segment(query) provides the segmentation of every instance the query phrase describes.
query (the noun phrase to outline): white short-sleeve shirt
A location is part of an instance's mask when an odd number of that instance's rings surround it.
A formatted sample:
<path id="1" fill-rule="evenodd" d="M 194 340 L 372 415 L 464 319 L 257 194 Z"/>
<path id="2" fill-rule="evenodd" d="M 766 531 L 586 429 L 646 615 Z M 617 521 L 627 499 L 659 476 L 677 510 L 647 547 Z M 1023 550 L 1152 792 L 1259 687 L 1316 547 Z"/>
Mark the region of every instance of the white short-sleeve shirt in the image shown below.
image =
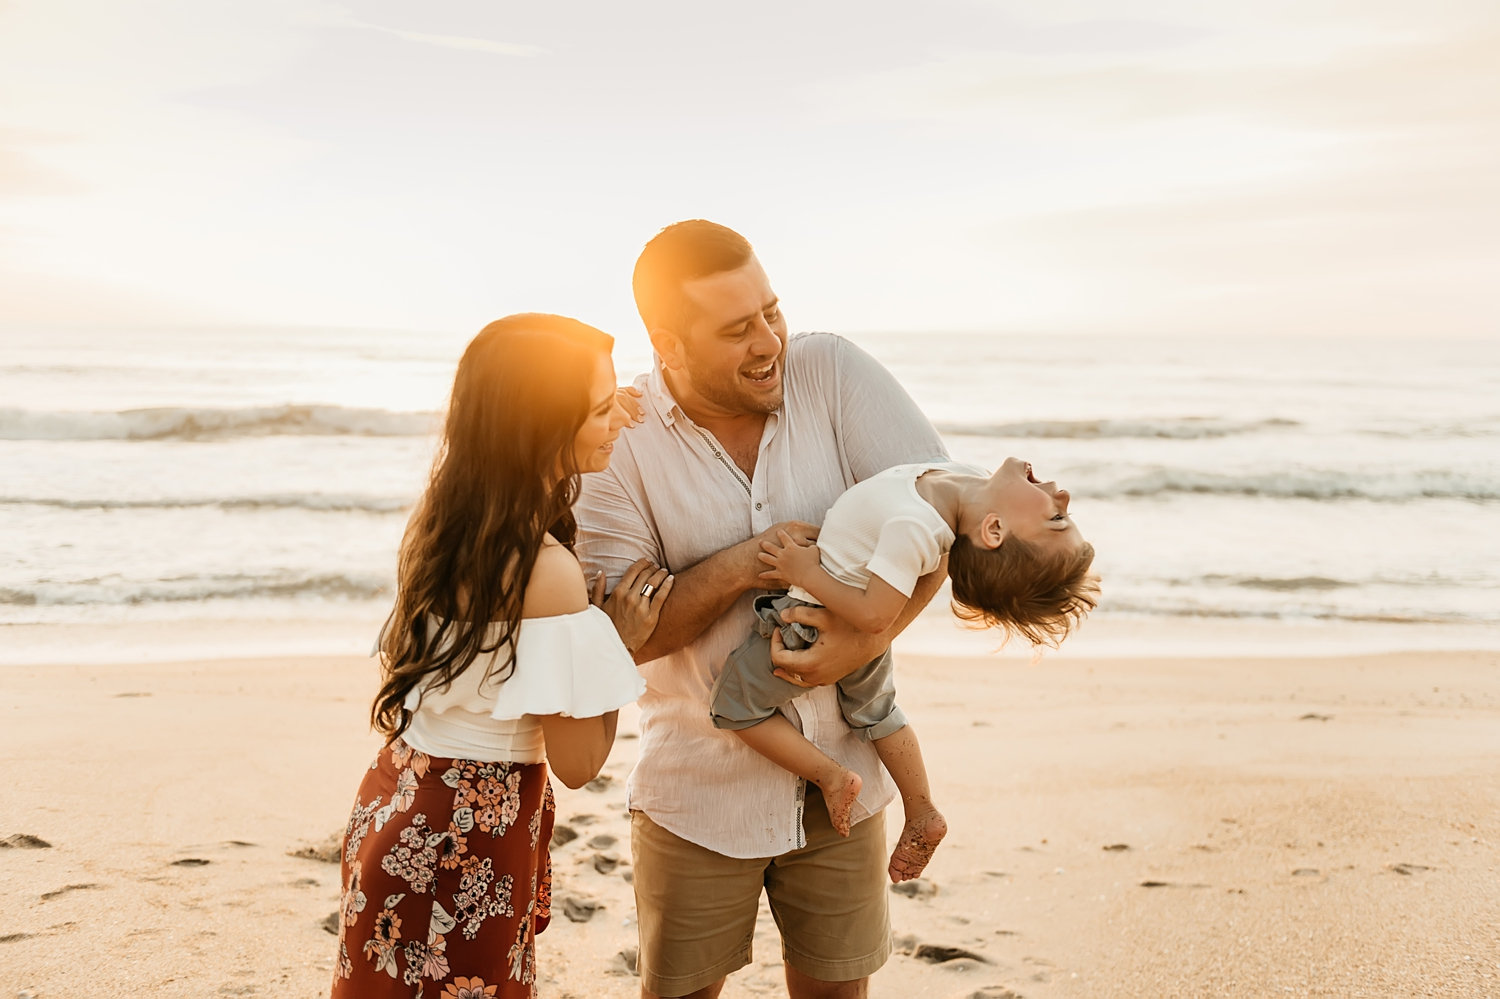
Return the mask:
<path id="1" fill-rule="evenodd" d="M 641 556 L 679 572 L 780 522 L 795 519 L 817 524 L 844 489 L 893 465 L 947 459 L 940 436 L 889 372 L 855 344 L 831 334 L 804 334 L 790 340 L 785 360 L 783 406 L 766 420 L 753 477 L 748 480 L 709 432 L 688 419 L 669 392 L 659 366 L 635 382 L 644 392 L 645 423 L 622 432 L 607 471 L 583 476 L 583 492 L 575 510 L 580 529 L 576 550 L 587 572 L 604 569 L 612 589 L 628 566 Z M 801 780 L 755 753 L 732 733 L 712 727 L 708 694 L 728 654 L 745 638 L 753 619 L 751 590 L 684 649 L 641 666 L 647 689 L 641 700 L 640 757 L 627 785 L 628 803 L 674 834 L 725 855 L 743 858 L 776 856 L 803 845 Z M 853 813 L 856 822 L 877 812 L 893 798 L 893 787 L 870 744 L 852 733 L 839 712 L 835 687 L 817 688 L 791 702 L 791 712 L 806 736 L 827 754 L 859 773 L 865 784 Z"/>
<path id="2" fill-rule="evenodd" d="M 944 469 L 973 474 L 985 474 L 981 468 L 952 462 L 923 462 L 894 466 L 854 485 L 837 499 L 824 518 L 817 541 L 821 565 L 836 581 L 864 590 L 873 574 L 909 598 L 919 578 L 936 570 L 954 542 L 954 532 L 940 514 L 916 491 L 917 480 L 929 470 Z M 795 585 L 789 591 L 791 596 L 816 604 L 815 596 Z"/>
<path id="3" fill-rule="evenodd" d="M 508 645 L 477 657 L 446 686 L 427 681 L 410 690 L 404 704 L 413 714 L 403 738 L 412 747 L 431 756 L 497 762 L 537 763 L 546 757 L 541 717 L 558 714 L 579 718 L 597 717 L 627 704 L 642 694 L 644 683 L 608 615 L 595 606 L 576 613 L 522 619 L 515 639 L 513 660 L 507 661 Z M 487 642 L 497 645 L 504 632 L 493 624 Z"/>

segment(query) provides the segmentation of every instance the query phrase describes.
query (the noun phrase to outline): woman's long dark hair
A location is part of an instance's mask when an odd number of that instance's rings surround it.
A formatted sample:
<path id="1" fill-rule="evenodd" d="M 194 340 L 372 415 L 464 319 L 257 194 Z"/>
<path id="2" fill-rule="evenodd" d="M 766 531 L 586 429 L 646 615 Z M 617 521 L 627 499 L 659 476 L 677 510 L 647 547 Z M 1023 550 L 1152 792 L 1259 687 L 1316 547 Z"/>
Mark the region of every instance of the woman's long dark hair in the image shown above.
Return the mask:
<path id="1" fill-rule="evenodd" d="M 396 604 L 379 638 L 383 681 L 372 708 L 372 726 L 392 740 L 405 731 L 412 717 L 404 702 L 410 691 L 430 678 L 445 686 L 480 656 L 504 649 L 495 669 L 508 677 L 514 669 L 513 643 L 534 561 L 547 533 L 571 548 L 576 531 L 571 509 L 581 484 L 573 444 L 591 406 L 589 394 L 599 358 L 609 354 L 614 340 L 602 331 L 563 316 L 523 313 L 491 322 L 472 340 L 459 363 L 442 438 L 428 486 L 411 519 L 400 547 Z"/>

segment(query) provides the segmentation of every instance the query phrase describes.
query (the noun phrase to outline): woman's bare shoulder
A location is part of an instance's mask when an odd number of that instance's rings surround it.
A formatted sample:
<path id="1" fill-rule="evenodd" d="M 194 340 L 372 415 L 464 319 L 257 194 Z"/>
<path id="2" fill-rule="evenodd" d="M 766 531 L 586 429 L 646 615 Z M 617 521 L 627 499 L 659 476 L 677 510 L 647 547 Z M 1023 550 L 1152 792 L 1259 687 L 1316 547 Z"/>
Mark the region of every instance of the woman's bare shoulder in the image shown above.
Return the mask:
<path id="1" fill-rule="evenodd" d="M 547 617 L 580 612 L 589 606 L 587 588 L 582 569 L 575 556 L 564 546 L 548 538 L 538 552 L 524 597 L 522 613 L 523 618 Z"/>

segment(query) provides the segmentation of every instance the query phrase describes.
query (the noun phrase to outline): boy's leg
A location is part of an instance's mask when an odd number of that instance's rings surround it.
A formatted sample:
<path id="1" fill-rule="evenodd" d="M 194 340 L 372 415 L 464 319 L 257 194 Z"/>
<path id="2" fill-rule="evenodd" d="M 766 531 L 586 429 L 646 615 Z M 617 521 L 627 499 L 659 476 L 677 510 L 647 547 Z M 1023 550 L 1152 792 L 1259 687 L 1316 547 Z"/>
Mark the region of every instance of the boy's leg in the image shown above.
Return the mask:
<path id="1" fill-rule="evenodd" d="M 736 734 L 751 748 L 782 768 L 811 782 L 819 788 L 826 803 L 832 825 L 841 836 L 849 836 L 851 812 L 862 786 L 862 778 L 825 754 L 796 729 L 786 717 L 779 713 L 749 728 L 736 730 Z"/>
<path id="2" fill-rule="evenodd" d="M 928 777 L 917 739 L 895 699 L 893 657 L 888 649 L 884 654 L 850 674 L 838 683 L 841 712 L 850 725 L 871 741 L 901 794 L 905 816 L 904 827 L 889 863 L 888 874 L 894 883 L 919 877 L 947 830 L 945 819 L 933 805 Z"/>
<path id="3" fill-rule="evenodd" d="M 909 723 L 890 735 L 874 740 L 874 747 L 901 794 L 905 818 L 905 824 L 889 862 L 888 873 L 892 882 L 906 881 L 920 876 L 947 831 L 946 821 L 933 804 L 928 777 L 918 741 Z"/>
<path id="4" fill-rule="evenodd" d="M 818 785 L 828 803 L 830 814 L 841 835 L 848 835 L 851 811 L 863 783 L 858 776 L 820 751 L 777 711 L 778 707 L 807 691 L 773 675 L 769 639 L 762 633 L 780 625 L 776 610 L 764 597 L 757 600 L 757 611 L 765 627 L 750 635 L 727 659 L 710 695 L 712 718 L 715 727 L 735 731 L 747 745 L 779 766 Z"/>

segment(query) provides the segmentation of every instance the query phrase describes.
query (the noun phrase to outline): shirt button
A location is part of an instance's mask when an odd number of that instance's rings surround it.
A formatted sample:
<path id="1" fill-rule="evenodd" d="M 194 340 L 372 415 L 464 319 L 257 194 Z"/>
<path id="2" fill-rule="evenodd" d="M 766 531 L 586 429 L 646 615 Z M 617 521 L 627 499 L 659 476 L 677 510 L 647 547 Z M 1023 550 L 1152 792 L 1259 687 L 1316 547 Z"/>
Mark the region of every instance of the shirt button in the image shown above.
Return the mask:
<path id="1" fill-rule="evenodd" d="M 762 503 L 758 502 L 755 505 L 755 509 L 759 512 L 762 508 Z"/>

